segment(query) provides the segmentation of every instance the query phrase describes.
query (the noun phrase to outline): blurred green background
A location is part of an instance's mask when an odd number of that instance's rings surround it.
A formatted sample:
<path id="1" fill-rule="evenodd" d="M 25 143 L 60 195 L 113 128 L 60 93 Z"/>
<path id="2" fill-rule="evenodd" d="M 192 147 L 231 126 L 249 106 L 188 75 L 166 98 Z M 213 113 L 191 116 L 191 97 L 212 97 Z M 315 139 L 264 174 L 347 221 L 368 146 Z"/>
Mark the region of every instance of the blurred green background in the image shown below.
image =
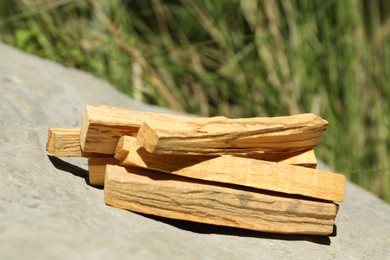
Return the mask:
<path id="1" fill-rule="evenodd" d="M 136 1 L 114 0 L 0 0 L 0 40 L 26 51 L 94 74 L 110 82 L 136 100 L 205 116 L 223 115 L 231 117 L 273 116 L 309 112 L 314 112 L 329 121 L 329 128 L 316 152 L 319 158 L 339 172 L 343 173 L 351 180 L 390 202 L 390 170 L 389 166 L 390 150 L 390 106 L 388 102 L 390 95 L 390 0 L 293 0 L 289 1 L 219 0 Z"/>

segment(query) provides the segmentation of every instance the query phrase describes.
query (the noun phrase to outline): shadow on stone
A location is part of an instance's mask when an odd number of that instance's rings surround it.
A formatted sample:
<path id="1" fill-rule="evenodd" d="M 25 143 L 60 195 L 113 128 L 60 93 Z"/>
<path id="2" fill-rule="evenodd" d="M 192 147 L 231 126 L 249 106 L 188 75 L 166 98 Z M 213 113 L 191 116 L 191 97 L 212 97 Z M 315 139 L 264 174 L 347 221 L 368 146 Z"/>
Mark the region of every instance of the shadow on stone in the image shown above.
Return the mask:
<path id="1" fill-rule="evenodd" d="M 89 185 L 88 171 L 80 167 L 74 165 L 65 161 L 54 156 L 48 155 L 48 157 L 51 162 L 56 169 L 68 172 L 74 175 L 75 176 L 83 178 L 88 185 Z"/>
<path id="2" fill-rule="evenodd" d="M 307 235 L 295 235 L 279 234 L 267 233 L 243 229 L 230 227 L 220 226 L 209 224 L 200 223 L 182 220 L 170 219 L 162 217 L 138 213 L 136 213 L 148 218 L 170 225 L 180 229 L 200 234 L 215 234 L 231 236 L 245 237 L 249 237 L 267 239 L 281 240 L 290 241 L 307 241 L 318 244 L 325 245 L 331 245 L 330 236 L 336 236 L 337 232 L 337 228 L 334 224 L 333 229 L 333 233 L 329 236 Z"/>

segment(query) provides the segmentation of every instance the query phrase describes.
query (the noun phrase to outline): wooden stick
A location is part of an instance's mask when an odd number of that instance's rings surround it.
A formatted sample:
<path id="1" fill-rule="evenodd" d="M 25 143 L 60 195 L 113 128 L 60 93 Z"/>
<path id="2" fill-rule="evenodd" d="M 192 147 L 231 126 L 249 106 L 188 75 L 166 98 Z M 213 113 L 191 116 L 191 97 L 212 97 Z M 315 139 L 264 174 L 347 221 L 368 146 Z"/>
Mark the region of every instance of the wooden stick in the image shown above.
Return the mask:
<path id="1" fill-rule="evenodd" d="M 328 122 L 313 114 L 301 114 L 292 116 L 265 118 L 230 119 L 222 118 L 220 120 L 208 121 L 194 121 L 190 122 L 184 121 L 146 121 L 140 128 L 137 137 L 138 143 L 148 151 L 154 153 L 187 154 L 201 155 L 203 154 L 214 155 L 257 152 L 280 152 L 306 150 L 311 149 L 318 145 L 323 134 L 327 130 Z"/>
<path id="2" fill-rule="evenodd" d="M 212 152 L 216 154 L 225 153 L 243 153 L 264 151 L 269 152 L 284 152 L 288 150 L 306 150 L 316 146 L 327 127 L 327 122 L 313 114 L 305 114 L 286 117 L 239 119 L 228 119 L 224 117 L 198 118 L 150 112 L 144 112 L 106 106 L 87 106 L 83 120 L 80 143 L 83 151 L 106 154 L 114 154 L 116 145 L 119 138 L 124 135 L 136 136 L 142 123 L 146 122 L 151 125 L 167 127 L 168 132 L 175 128 L 181 136 L 173 138 L 184 138 L 180 143 L 172 144 L 173 140 L 163 139 L 167 136 L 161 136 L 163 141 L 167 141 L 172 147 L 163 150 L 156 149 L 161 152 L 180 153 L 208 153 Z M 142 146 L 149 146 L 145 142 L 155 142 L 152 140 L 148 141 L 147 134 L 140 138 Z M 183 145 L 184 151 L 172 149 L 177 145 Z M 227 152 L 224 146 L 225 141 L 229 147 Z M 188 150 L 187 144 L 195 146 Z M 206 145 L 199 150 L 198 145 Z M 161 140 L 157 148 L 161 148 Z"/>
<path id="3" fill-rule="evenodd" d="M 105 164 L 119 164 L 119 161 L 112 157 L 93 157 L 88 159 L 89 177 L 89 181 L 91 185 L 96 186 L 104 186 L 104 180 Z M 316 163 L 316 159 L 313 150 L 303 152 L 302 154 L 295 154 L 290 158 L 286 158 L 286 153 L 279 156 L 266 154 L 262 156 L 256 155 L 251 155 L 255 158 L 265 159 L 280 160 L 279 162 L 282 163 L 301 166 L 315 168 Z M 140 156 L 136 152 L 140 147 L 136 144 L 136 137 L 124 136 L 118 141 L 118 152 L 115 157 L 122 158 L 123 162 L 126 158 L 126 156 L 130 158 L 129 151 L 134 156 Z M 186 160 L 190 157 L 186 156 L 176 156 L 172 157 L 171 155 L 156 155 L 158 161 L 172 161 L 174 163 L 181 159 Z M 206 157 L 198 157 L 198 158 L 210 159 L 210 157 Z M 129 160 L 126 160 L 125 164 L 129 164 Z M 98 154 L 102 156 L 104 155 Z"/>
<path id="4" fill-rule="evenodd" d="M 345 176 L 340 174 L 333 173 L 302 167 L 241 157 L 229 156 L 210 157 L 204 156 L 188 156 L 183 155 L 179 156 L 155 154 L 149 153 L 143 148 L 138 146 L 132 137 L 122 137 L 118 143 L 117 152 L 115 156 L 120 162 L 121 165 L 128 165 L 151 169 L 182 176 L 211 181 L 234 184 L 261 189 L 286 193 L 291 194 L 297 194 L 314 198 L 332 201 L 342 201 L 344 196 Z"/>
<path id="5" fill-rule="evenodd" d="M 271 153 L 251 153 L 243 155 L 235 155 L 237 156 L 247 158 L 252 158 L 252 159 L 268 161 L 282 163 L 292 165 L 305 167 L 310 168 L 316 168 L 317 165 L 317 161 L 315 153 L 313 149 L 308 150 L 293 152 Z"/>
<path id="6" fill-rule="evenodd" d="M 292 165 L 306 167 L 311 168 L 315 168 L 317 164 L 317 160 L 313 149 L 309 150 L 290 153 L 254 153 L 243 155 L 238 155 L 239 157 L 250 158 L 258 160 L 270 161 L 282 163 Z M 140 156 L 135 152 L 142 147 L 138 145 L 136 137 L 131 136 L 122 136 L 119 140 L 117 146 L 115 154 L 115 158 L 121 161 L 125 160 L 126 156 Z M 186 155 L 152 154 L 145 151 L 147 155 L 158 161 L 169 161 L 175 164 L 177 161 L 186 160 L 192 157 L 196 160 L 202 161 L 210 159 L 210 156 L 206 156 L 196 155 L 192 156 Z"/>
<path id="7" fill-rule="evenodd" d="M 80 145 L 80 128 L 48 128 L 48 139 L 46 144 L 46 148 L 47 152 L 55 156 L 61 157 L 65 157 L 69 156 L 74 157 L 81 157 L 82 153 Z"/>
<path id="8" fill-rule="evenodd" d="M 189 117 L 152 112 L 139 111 L 107 106 L 97 106 L 86 106 L 86 108 L 81 129 L 81 138 L 80 143 L 83 151 L 105 154 L 114 154 L 117 142 L 121 136 L 126 135 L 135 136 L 143 122 L 152 120 L 158 122 L 166 120 L 174 121 L 189 120 L 194 120 Z"/>
<path id="9" fill-rule="evenodd" d="M 46 151 L 51 154 L 58 157 L 82 157 L 83 155 L 87 155 L 87 153 L 83 153 L 80 146 L 80 128 L 48 128 L 48 139 L 46 145 Z"/>
<path id="10" fill-rule="evenodd" d="M 139 169 L 108 165 L 106 169 L 105 187 L 104 191 L 106 204 L 116 207 L 147 214 L 170 218 L 253 230 L 267 232 L 289 234 L 301 234 L 328 235 L 332 233 L 334 221 L 339 207 L 333 203 L 306 199 L 298 196 L 288 196 L 280 194 L 227 185 L 222 185 Z"/>
<path id="11" fill-rule="evenodd" d="M 89 182 L 90 185 L 95 186 L 104 186 L 105 173 L 107 164 L 108 165 L 117 165 L 120 163 L 115 158 L 111 157 L 97 157 L 93 158 L 89 158 L 88 161 Z"/>
<path id="12" fill-rule="evenodd" d="M 107 156 L 103 154 L 91 153 L 82 151 L 80 144 L 80 128 L 48 128 L 48 139 L 46 145 L 46 151 L 54 156 L 61 157 L 92 157 Z"/>
<path id="13" fill-rule="evenodd" d="M 93 157 L 88 159 L 89 183 L 94 186 L 104 186 L 104 182 L 105 170 L 107 164 L 116 165 L 120 164 L 118 160 L 112 157 Z M 313 164 L 308 164 L 306 159 L 307 157 L 311 158 L 313 153 L 310 150 L 300 155 L 281 161 L 280 163 L 283 163 L 295 165 L 308 165 L 313 166 Z M 163 158 L 168 156 L 165 155 L 160 155 Z M 135 139 L 136 142 L 136 137 L 131 137 Z M 204 159 L 211 159 L 208 157 Z M 185 160 L 187 156 L 184 156 Z M 132 150 L 135 151 L 137 150 Z"/>
<path id="14" fill-rule="evenodd" d="M 107 155 L 103 154 L 82 152 L 80 144 L 80 128 L 49 128 L 48 133 L 48 140 L 46 146 L 46 150 L 51 154 L 58 157 L 106 157 Z M 263 160 L 270 161 L 280 162 L 288 164 L 312 168 L 316 168 L 317 162 L 314 150 L 302 151 L 290 153 L 254 153 L 243 155 L 246 157 Z"/>

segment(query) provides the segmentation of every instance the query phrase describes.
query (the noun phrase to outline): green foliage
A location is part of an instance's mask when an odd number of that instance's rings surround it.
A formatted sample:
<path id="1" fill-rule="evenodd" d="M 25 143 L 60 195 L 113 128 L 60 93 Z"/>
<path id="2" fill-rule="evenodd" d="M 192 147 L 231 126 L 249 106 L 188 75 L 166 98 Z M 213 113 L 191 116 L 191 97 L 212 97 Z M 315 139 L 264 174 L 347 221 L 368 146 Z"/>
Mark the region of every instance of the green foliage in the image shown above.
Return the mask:
<path id="1" fill-rule="evenodd" d="M 0 4 L 0 39 L 27 51 L 92 73 L 111 82 L 120 89 L 138 100 L 206 116 L 213 115 L 225 115 L 231 117 L 272 116 L 308 112 L 317 113 L 329 121 L 329 129 L 317 151 L 319 157 L 337 170 L 345 174 L 353 181 L 372 191 L 390 202 L 390 133 L 390 107 L 388 102 L 390 95 L 390 2 L 381 0 L 326 0 L 259 1 L 251 0 L 235 1 L 155 0 L 151 1 L 101 0 L 80 1 L 72 0 L 54 0 L 16 1 L 2 0 Z"/>

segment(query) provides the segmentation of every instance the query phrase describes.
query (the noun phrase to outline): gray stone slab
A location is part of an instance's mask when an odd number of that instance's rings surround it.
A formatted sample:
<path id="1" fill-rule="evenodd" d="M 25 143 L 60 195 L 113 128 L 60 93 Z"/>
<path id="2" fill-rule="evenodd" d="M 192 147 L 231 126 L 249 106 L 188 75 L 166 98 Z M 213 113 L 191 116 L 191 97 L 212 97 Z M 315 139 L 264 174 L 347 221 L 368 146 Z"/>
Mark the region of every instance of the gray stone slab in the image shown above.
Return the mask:
<path id="1" fill-rule="evenodd" d="M 104 205 L 103 191 L 86 185 L 86 160 L 77 158 L 63 159 L 48 157 L 45 148 L 48 127 L 66 127 L 79 126 L 85 105 L 90 104 L 105 104 L 142 110 L 167 111 L 160 108 L 144 105 L 132 100 L 107 83 L 85 73 L 63 67 L 55 63 L 25 54 L 13 48 L 0 44 L 0 233 L 0 259 L 208 259 L 386 259 L 390 259 L 390 206 L 366 191 L 348 182 L 346 186 L 346 196 L 336 220 L 337 234 L 329 237 L 297 236 L 278 235 L 205 225 L 146 216 Z"/>

